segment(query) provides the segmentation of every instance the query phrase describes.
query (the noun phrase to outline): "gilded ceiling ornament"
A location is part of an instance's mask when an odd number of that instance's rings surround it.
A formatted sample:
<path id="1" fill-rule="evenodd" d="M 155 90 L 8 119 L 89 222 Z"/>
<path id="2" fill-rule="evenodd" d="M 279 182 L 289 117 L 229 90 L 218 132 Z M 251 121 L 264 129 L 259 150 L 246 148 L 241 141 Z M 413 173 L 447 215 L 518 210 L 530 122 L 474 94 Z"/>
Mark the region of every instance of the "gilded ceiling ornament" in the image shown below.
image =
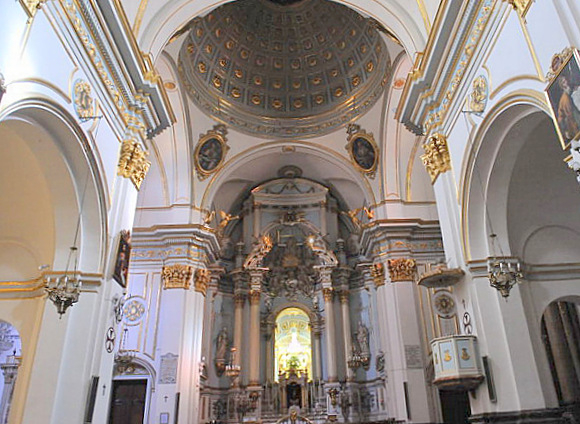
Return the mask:
<path id="1" fill-rule="evenodd" d="M 327 288 L 323 288 L 323 296 L 325 301 L 330 302 L 332 301 L 334 292 L 333 288 L 329 287 L 325 287 Z"/>
<path id="2" fill-rule="evenodd" d="M 423 163 L 431 178 L 432 185 L 433 185 L 440 174 L 451 170 L 451 163 L 446 137 L 440 133 L 436 133 L 429 137 L 427 141 L 423 146 L 425 154 L 421 156 Z"/>
<path id="3" fill-rule="evenodd" d="M 195 291 L 200 292 L 204 297 L 206 294 L 207 288 L 210 282 L 210 270 L 203 268 L 198 268 L 195 272 L 194 285 Z"/>
<path id="4" fill-rule="evenodd" d="M 533 0 L 507 0 L 509 4 L 511 4 L 516 11 L 517 11 L 520 16 L 525 17 L 525 16 L 529 10 L 533 2 Z"/>
<path id="5" fill-rule="evenodd" d="M 553 81 L 560 72 L 563 66 L 574 53 L 575 49 L 572 47 L 567 47 L 559 53 L 557 53 L 552 56 L 550 68 L 545 78 L 549 81 Z"/>
<path id="6" fill-rule="evenodd" d="M 201 134 L 194 153 L 194 160 L 197 172 L 198 179 L 203 180 L 221 169 L 226 155 L 229 148 L 226 137 L 227 129 L 224 125 L 218 124 L 213 127 L 213 129 L 204 134 Z M 234 93 L 235 87 L 232 91 L 232 96 L 236 97 Z"/>
<path id="7" fill-rule="evenodd" d="M 486 78 L 483 74 L 474 79 L 472 86 L 472 90 L 469 96 L 469 108 L 472 112 L 479 113 L 483 112 L 487 103 L 488 95 L 488 83 Z"/>
<path id="8" fill-rule="evenodd" d="M 350 155 L 352 164 L 361 172 L 371 178 L 375 177 L 379 159 L 379 150 L 372 133 L 368 133 L 358 125 L 354 124 L 349 124 L 347 131 L 348 135 L 346 148 Z"/>
<path id="9" fill-rule="evenodd" d="M 40 9 L 45 0 L 20 0 L 21 5 L 23 6 L 26 12 L 30 18 L 33 18 L 38 10 Z"/>
<path id="10" fill-rule="evenodd" d="M 388 259 L 388 266 L 391 282 L 408 281 L 413 281 L 416 275 L 416 263 L 415 259 L 398 258 L 400 259 Z"/>
<path id="11" fill-rule="evenodd" d="M 120 155 L 117 170 L 117 174 L 131 180 L 138 191 L 152 163 L 147 159 L 148 153 L 143 150 L 142 149 L 137 141 L 131 138 L 127 138 L 122 142 Z"/>
<path id="12" fill-rule="evenodd" d="M 94 100 L 91 94 L 91 86 L 85 81 L 80 79 L 75 82 L 74 86 L 73 97 L 74 108 L 77 115 L 81 121 L 85 121 L 89 119 L 94 118 L 95 115 Z"/>
<path id="13" fill-rule="evenodd" d="M 186 289 L 186 290 L 190 288 L 191 280 L 193 273 L 193 267 L 188 265 L 176 264 L 170 265 L 163 266 L 162 270 L 162 274 L 163 288 L 166 289 Z"/>

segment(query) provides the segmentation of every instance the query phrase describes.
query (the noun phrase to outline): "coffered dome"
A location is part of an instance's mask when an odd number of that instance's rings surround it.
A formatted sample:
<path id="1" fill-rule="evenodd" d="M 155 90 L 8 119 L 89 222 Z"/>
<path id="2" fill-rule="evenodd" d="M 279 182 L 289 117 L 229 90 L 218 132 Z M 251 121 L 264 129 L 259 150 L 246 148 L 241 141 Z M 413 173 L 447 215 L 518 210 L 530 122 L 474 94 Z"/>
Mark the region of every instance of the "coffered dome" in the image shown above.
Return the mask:
<path id="1" fill-rule="evenodd" d="M 243 132 L 261 136 L 290 137 L 307 137 L 327 133 L 368 110 L 381 95 L 391 65 L 387 48 L 377 30 L 363 17 L 347 7 L 325 0 L 239 0 L 219 7 L 204 17 L 194 20 L 179 55 L 179 67 L 182 80 L 194 102 L 209 115 Z"/>

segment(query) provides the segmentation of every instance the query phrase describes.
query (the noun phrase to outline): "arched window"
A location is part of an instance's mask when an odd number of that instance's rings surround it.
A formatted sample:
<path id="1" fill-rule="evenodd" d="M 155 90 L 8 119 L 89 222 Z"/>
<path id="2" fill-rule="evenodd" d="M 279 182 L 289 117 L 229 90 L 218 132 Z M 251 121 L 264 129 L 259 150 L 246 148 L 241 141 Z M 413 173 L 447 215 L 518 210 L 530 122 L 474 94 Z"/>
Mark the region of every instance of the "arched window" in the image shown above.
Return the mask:
<path id="1" fill-rule="evenodd" d="M 296 374 L 298 376 L 306 374 L 309 381 L 312 377 L 312 359 L 311 336 L 310 320 L 308 315 L 301 309 L 294 307 L 283 309 L 276 318 L 275 346 L 275 381 L 279 381 L 279 376 L 284 375 Z"/>

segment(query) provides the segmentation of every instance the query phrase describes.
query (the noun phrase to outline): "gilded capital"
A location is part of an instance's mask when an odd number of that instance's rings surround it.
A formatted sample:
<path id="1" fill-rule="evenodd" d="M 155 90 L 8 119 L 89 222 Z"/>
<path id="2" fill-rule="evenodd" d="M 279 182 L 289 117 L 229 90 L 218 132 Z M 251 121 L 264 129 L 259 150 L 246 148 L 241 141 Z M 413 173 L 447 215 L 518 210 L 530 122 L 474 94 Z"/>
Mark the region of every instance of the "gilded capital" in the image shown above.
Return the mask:
<path id="1" fill-rule="evenodd" d="M 405 281 L 412 281 L 415 279 L 416 271 L 416 261 L 413 259 L 400 258 L 398 259 L 392 259 L 388 260 L 388 266 L 390 278 L 392 282 Z"/>
<path id="2" fill-rule="evenodd" d="M 144 151 L 136 140 L 129 138 L 122 142 L 120 155 L 118 165 L 117 174 L 126 178 L 129 178 L 137 189 L 139 189 L 152 163 L 146 159 L 149 153 Z"/>
<path id="3" fill-rule="evenodd" d="M 385 283 L 385 274 L 384 265 L 381 263 L 374 263 L 371 269 L 371 274 L 376 288 L 383 286 Z"/>
<path id="4" fill-rule="evenodd" d="M 423 146 L 425 153 L 421 158 L 425 167 L 431 178 L 432 185 L 433 185 L 440 174 L 451 170 L 451 162 L 446 137 L 439 133 L 431 135 Z"/>
<path id="5" fill-rule="evenodd" d="M 327 287 L 323 289 L 323 292 L 324 300 L 329 302 L 332 301 L 333 297 L 334 289 L 330 287 Z"/>
<path id="6" fill-rule="evenodd" d="M 343 304 L 348 304 L 350 295 L 348 290 L 341 290 L 339 293 L 338 291 L 340 303 Z"/>
<path id="7" fill-rule="evenodd" d="M 261 290 L 251 290 L 249 295 L 249 299 L 250 305 L 259 304 L 259 303 L 261 299 Z"/>
<path id="8" fill-rule="evenodd" d="M 186 290 L 190 288 L 191 281 L 193 273 L 193 267 L 191 266 L 179 264 L 172 265 L 167 265 L 162 268 L 163 289 L 177 289 L 181 288 Z"/>
<path id="9" fill-rule="evenodd" d="M 245 301 L 246 297 L 244 293 L 236 293 L 234 296 L 235 307 L 242 307 Z"/>
<path id="10" fill-rule="evenodd" d="M 210 282 L 210 273 L 208 269 L 198 268 L 195 273 L 194 284 L 195 291 L 200 293 L 205 297 L 207 290 L 207 288 Z"/>

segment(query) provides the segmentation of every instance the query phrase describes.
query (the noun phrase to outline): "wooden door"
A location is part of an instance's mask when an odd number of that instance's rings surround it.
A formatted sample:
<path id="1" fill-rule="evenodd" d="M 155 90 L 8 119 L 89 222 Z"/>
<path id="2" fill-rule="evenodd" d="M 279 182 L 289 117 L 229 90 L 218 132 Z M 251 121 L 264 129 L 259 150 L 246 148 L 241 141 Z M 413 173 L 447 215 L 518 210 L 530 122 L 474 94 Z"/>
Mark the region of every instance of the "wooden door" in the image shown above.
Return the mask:
<path id="1" fill-rule="evenodd" d="M 147 380 L 141 379 L 136 380 L 114 380 L 111 406 L 109 424 L 143 424 L 144 418 L 147 383 Z"/>

